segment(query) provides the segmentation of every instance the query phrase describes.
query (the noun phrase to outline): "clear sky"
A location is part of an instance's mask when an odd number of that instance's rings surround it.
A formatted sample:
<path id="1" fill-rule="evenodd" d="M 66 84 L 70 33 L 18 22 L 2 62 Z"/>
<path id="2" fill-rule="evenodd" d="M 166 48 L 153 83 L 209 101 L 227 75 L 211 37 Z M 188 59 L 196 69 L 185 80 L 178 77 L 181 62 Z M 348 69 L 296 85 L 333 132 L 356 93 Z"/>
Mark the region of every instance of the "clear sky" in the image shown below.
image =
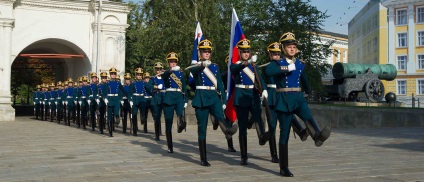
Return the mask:
<path id="1" fill-rule="evenodd" d="M 325 20 L 323 28 L 326 31 L 348 35 L 348 24 L 351 19 L 370 1 L 368 0 L 311 0 L 311 5 L 316 6 L 319 10 L 323 12 L 327 11 L 327 15 L 331 16 Z"/>
<path id="2" fill-rule="evenodd" d="M 319 10 L 323 12 L 327 11 L 327 14 L 331 16 L 325 20 L 323 28 L 326 31 L 348 35 L 348 24 L 351 19 L 370 1 L 368 0 L 311 0 L 311 5 L 316 6 Z M 137 2 L 140 0 L 124 0 L 124 2 L 132 1 Z"/>

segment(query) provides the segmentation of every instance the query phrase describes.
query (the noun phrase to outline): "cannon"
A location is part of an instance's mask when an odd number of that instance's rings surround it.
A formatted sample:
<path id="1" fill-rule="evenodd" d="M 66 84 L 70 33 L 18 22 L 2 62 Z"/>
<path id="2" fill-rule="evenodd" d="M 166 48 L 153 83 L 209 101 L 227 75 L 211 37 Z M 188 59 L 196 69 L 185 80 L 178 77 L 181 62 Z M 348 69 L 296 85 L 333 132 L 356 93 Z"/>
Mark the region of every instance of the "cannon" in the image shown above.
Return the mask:
<path id="1" fill-rule="evenodd" d="M 332 81 L 332 85 L 325 85 L 325 89 L 329 95 L 332 100 L 341 98 L 350 101 L 356 101 L 358 97 L 358 92 L 365 92 L 367 99 L 371 102 L 375 103 L 380 102 L 384 97 L 384 93 L 385 91 L 384 86 L 381 80 L 385 80 L 390 81 L 395 79 L 397 75 L 396 67 L 392 64 L 365 64 L 343 63 L 338 62 L 333 65 L 332 71 L 334 78 Z"/>

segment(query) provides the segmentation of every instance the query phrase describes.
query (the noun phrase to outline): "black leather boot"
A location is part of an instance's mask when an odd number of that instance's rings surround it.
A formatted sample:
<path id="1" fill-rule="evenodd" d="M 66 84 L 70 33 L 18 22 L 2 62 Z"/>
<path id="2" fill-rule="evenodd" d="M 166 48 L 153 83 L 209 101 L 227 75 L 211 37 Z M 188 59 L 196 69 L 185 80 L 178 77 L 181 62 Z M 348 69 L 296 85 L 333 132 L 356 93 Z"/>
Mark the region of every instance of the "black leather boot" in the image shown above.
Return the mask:
<path id="1" fill-rule="evenodd" d="M 308 119 L 305 123 L 307 129 L 312 138 L 315 142 L 316 147 L 320 147 L 326 139 L 328 139 L 331 133 L 331 122 L 330 124 L 325 126 L 323 130 L 320 130 L 320 129 L 317 124 L 313 118 L 309 119 Z"/>
<path id="2" fill-rule="evenodd" d="M 132 118 L 133 130 L 133 136 L 137 136 L 138 126 L 136 125 L 138 125 L 137 121 L 137 117 L 135 114 Z"/>
<path id="3" fill-rule="evenodd" d="M 113 118 L 110 118 L 112 119 L 108 121 L 108 126 L 109 136 L 112 137 L 113 137 Z"/>
<path id="4" fill-rule="evenodd" d="M 236 150 L 234 148 L 233 143 L 233 139 L 231 138 L 229 139 L 227 139 L 228 149 L 229 152 L 236 152 Z"/>
<path id="5" fill-rule="evenodd" d="M 171 130 L 170 132 L 166 132 L 166 136 L 168 148 L 168 153 L 173 153 L 173 148 L 172 135 Z"/>
<path id="6" fill-rule="evenodd" d="M 217 121 L 220 127 L 222 132 L 223 132 L 226 137 L 226 139 L 232 138 L 232 134 L 233 135 L 237 132 L 238 128 L 238 126 L 239 125 L 235 124 L 230 127 L 226 126 L 228 125 L 222 121 Z"/>
<path id="7" fill-rule="evenodd" d="M 186 121 L 185 121 L 183 116 L 178 116 L 178 120 L 177 124 L 178 128 L 177 132 L 180 133 L 184 130 L 186 129 Z"/>
<path id="8" fill-rule="evenodd" d="M 143 126 L 143 131 L 144 133 L 148 133 L 147 126 L 147 119 L 146 119 Z"/>
<path id="9" fill-rule="evenodd" d="M 158 141 L 160 140 L 160 131 L 158 130 L 160 130 L 159 126 L 160 128 L 160 123 L 156 121 L 154 121 L 155 129 L 155 140 Z"/>
<path id="10" fill-rule="evenodd" d="M 215 117 L 211 115 L 210 116 L 213 127 L 213 130 L 217 130 L 217 129 L 219 125 L 219 124 Z"/>
<path id="11" fill-rule="evenodd" d="M 279 163 L 278 154 L 277 156 L 276 141 L 275 136 L 271 136 L 270 141 L 269 139 L 269 143 L 271 158 L 271 162 L 274 163 Z"/>
<path id="12" fill-rule="evenodd" d="M 298 120 L 297 120 L 295 116 L 293 116 L 291 122 L 292 120 L 292 127 L 294 132 L 299 136 L 302 141 L 308 140 L 307 139 L 309 135 L 309 134 L 305 128 L 304 129 Z"/>
<path id="13" fill-rule="evenodd" d="M 204 139 L 202 140 L 200 140 L 198 141 L 199 145 L 200 155 L 201 161 L 201 165 L 204 166 L 210 166 L 210 165 L 207 160 L 206 153 L 207 153 L 206 148 L 206 140 Z"/>
<path id="14" fill-rule="evenodd" d="M 288 167 L 288 145 L 286 144 L 279 144 L 279 154 L 280 160 L 279 158 L 280 173 L 282 176 L 289 177 L 293 177 L 293 175 L 290 171 Z"/>
<path id="15" fill-rule="evenodd" d="M 247 152 L 247 137 L 245 134 L 244 136 L 240 136 L 239 139 L 240 146 L 241 158 L 240 164 L 243 165 L 247 165 L 247 159 L 248 161 Z"/>
<path id="16" fill-rule="evenodd" d="M 123 113 L 122 116 L 123 114 L 122 119 L 123 117 L 122 121 L 123 129 L 123 133 L 126 133 L 127 125 L 127 113 L 126 115 L 124 111 Z"/>
<path id="17" fill-rule="evenodd" d="M 265 145 L 268 140 L 269 142 L 269 140 L 271 136 L 269 132 L 265 132 L 265 129 L 263 121 L 257 121 L 259 122 L 255 122 L 256 129 L 259 141 L 259 145 Z"/>

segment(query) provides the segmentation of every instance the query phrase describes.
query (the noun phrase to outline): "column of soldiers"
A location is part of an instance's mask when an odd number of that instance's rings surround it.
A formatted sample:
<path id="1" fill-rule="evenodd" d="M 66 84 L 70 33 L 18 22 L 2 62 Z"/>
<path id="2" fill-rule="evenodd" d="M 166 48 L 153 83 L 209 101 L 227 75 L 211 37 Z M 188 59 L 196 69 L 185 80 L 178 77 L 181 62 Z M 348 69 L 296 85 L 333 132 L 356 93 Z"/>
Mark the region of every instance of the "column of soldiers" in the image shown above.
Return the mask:
<path id="1" fill-rule="evenodd" d="M 206 140 L 208 118 L 210 114 L 214 131 L 220 127 L 228 143 L 228 151 L 235 152 L 232 137 L 239 129 L 240 165 L 248 165 L 247 140 L 247 130 L 255 126 L 260 145 L 264 145 L 269 142 L 271 162 L 280 164 L 280 175 L 289 177 L 293 176 L 288 167 L 288 140 L 291 127 L 303 142 L 310 136 L 318 148 L 330 136 L 331 128 L 330 124 L 321 129 L 310 113 L 305 96 L 312 91 L 304 72 L 305 62 L 295 57 L 298 53 L 297 42 L 293 33 L 288 32 L 282 35 L 279 41 L 270 44 L 267 48 L 269 63 L 260 66 L 256 65 L 256 56 L 252 56 L 250 39 L 241 39 L 236 45 L 239 51 L 240 59 L 228 65 L 232 75 L 231 80 L 235 84 L 234 95 L 234 105 L 236 109 L 237 124 L 233 124 L 229 119 L 224 116 L 224 111 L 227 107 L 227 72 L 221 73 L 217 64 L 212 62 L 211 57 L 213 48 L 210 40 L 203 40 L 198 45 L 199 60 L 186 69 L 192 74 L 195 84 L 195 94 L 191 104 L 195 110 L 198 127 L 198 140 L 201 166 L 211 166 L 207 159 Z M 82 125 L 83 129 L 90 125 L 93 132 L 97 126 L 101 134 L 106 127 L 110 138 L 119 125 L 122 117 L 122 132 L 127 134 L 127 129 L 136 137 L 138 130 L 138 119 L 143 127 L 142 132 L 147 133 L 147 125 L 148 111 L 150 110 L 154 123 L 155 139 L 159 141 L 162 132 L 161 125 L 162 110 L 165 120 L 165 131 L 168 153 L 174 153 L 172 130 L 174 111 L 177 116 L 176 128 L 179 134 L 186 129 L 185 109 L 188 101 L 184 71 L 178 66 L 179 58 L 178 53 L 172 52 L 165 57 L 169 67 L 165 71 L 162 62 L 154 63 L 154 77 L 140 67 L 134 69 L 134 74 L 125 73 L 122 85 L 117 68 L 110 68 L 108 72 L 100 72 L 100 84 L 96 72 L 90 73 L 90 79 L 86 76 L 79 77 L 75 86 L 72 77 L 63 82 L 37 85 L 33 98 L 35 118 L 43 120 L 56 119 L 59 124 L 62 119 L 66 125 L 70 126 L 71 120 L 78 128 Z M 278 120 L 280 131 L 277 153 L 276 130 Z M 263 108 L 267 112 L 265 120 L 261 115 Z M 296 116 L 303 120 L 305 124 L 305 128 L 301 125 Z M 266 132 L 265 122 L 269 126 Z M 229 61 L 227 56 L 225 64 Z"/>

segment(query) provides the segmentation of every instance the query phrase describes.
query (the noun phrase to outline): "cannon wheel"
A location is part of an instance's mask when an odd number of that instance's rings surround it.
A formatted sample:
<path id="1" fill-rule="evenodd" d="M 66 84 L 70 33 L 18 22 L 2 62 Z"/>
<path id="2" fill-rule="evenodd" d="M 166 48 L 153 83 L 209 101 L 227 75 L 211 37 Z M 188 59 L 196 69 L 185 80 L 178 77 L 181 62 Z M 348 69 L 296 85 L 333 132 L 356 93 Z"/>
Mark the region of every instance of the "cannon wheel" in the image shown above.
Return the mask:
<path id="1" fill-rule="evenodd" d="M 365 94 L 370 101 L 374 103 L 382 102 L 381 101 L 384 96 L 384 87 L 383 83 L 379 80 L 378 79 L 374 79 L 369 81 L 366 83 L 365 91 Z"/>
<path id="2" fill-rule="evenodd" d="M 357 101 L 358 96 L 358 92 L 357 91 L 353 91 L 349 93 L 347 100 L 350 101 Z"/>

